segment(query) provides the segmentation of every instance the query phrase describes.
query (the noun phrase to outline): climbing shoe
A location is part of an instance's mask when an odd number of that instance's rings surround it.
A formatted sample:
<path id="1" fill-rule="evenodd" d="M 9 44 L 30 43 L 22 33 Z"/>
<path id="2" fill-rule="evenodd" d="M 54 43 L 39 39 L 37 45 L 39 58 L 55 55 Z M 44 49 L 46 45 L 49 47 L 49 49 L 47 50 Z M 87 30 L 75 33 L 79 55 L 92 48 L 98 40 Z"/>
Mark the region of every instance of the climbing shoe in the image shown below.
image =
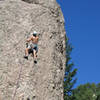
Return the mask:
<path id="1" fill-rule="evenodd" d="M 24 58 L 28 60 L 28 56 L 24 56 Z"/>
<path id="2" fill-rule="evenodd" d="M 37 64 L 37 62 L 38 61 L 34 60 L 34 63 Z"/>

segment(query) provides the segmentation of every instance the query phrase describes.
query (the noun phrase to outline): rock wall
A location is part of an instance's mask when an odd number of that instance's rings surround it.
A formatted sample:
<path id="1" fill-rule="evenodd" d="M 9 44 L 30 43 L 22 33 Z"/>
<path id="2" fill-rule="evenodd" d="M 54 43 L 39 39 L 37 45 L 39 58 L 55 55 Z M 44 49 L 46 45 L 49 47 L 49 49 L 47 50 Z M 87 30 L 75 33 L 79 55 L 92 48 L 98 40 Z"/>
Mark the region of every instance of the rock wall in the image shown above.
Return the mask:
<path id="1" fill-rule="evenodd" d="M 59 6 L 56 2 L 55 0 L 0 0 L 0 100 L 63 100 L 63 84 L 65 65 L 66 58 L 65 55 L 65 38 L 64 19 L 61 10 Z M 38 46 L 39 48 L 37 60 L 37 64 L 34 64 L 34 60 L 32 56 L 30 54 L 29 59 L 30 60 L 26 60 L 23 58 L 25 49 L 25 42 L 28 36 L 30 36 L 30 33 L 34 31 L 34 30 L 38 32 L 39 40 Z"/>

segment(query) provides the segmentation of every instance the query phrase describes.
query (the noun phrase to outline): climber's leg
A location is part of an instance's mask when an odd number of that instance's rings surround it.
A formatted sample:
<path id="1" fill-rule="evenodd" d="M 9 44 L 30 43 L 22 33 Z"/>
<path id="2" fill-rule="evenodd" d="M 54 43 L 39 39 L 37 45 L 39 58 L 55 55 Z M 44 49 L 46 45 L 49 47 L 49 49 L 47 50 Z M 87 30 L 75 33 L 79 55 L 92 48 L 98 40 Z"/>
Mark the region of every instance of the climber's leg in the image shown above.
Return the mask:
<path id="1" fill-rule="evenodd" d="M 28 60 L 28 54 L 29 48 L 26 48 L 25 50 L 25 54 L 24 58 Z"/>
<path id="2" fill-rule="evenodd" d="M 26 48 L 25 51 L 25 56 L 29 56 L 28 55 L 29 48 Z"/>
<path id="3" fill-rule="evenodd" d="M 33 53 L 34 63 L 37 63 L 37 53 L 35 49 L 33 49 Z"/>
<path id="4" fill-rule="evenodd" d="M 34 63 L 37 63 L 37 59 L 36 50 L 33 50 L 34 54 Z"/>
<path id="5" fill-rule="evenodd" d="M 33 49 L 33 54 L 34 60 L 37 56 L 36 55 L 36 51 L 37 50 Z"/>
<path id="6" fill-rule="evenodd" d="M 37 57 L 38 47 L 35 43 L 33 49 L 33 57 L 36 58 Z"/>

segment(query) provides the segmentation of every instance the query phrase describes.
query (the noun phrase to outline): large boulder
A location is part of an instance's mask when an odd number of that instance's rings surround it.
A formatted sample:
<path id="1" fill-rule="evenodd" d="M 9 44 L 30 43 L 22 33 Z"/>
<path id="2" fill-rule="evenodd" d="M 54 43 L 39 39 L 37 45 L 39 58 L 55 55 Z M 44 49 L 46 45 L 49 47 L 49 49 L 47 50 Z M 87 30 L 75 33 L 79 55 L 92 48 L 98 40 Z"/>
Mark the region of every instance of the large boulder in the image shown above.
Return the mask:
<path id="1" fill-rule="evenodd" d="M 63 100 L 63 85 L 65 66 L 66 59 L 65 52 L 65 38 L 64 19 L 61 10 L 59 6 L 56 2 L 55 0 L 24 0 L 0 0 L 0 100 Z M 34 58 L 30 55 L 29 54 L 29 59 L 27 60 L 23 58 L 26 45 L 25 44 L 26 39 L 30 36 L 30 33 L 34 31 L 34 30 L 38 32 L 39 40 L 38 46 L 39 48 L 37 60 L 37 64 L 34 63 Z"/>

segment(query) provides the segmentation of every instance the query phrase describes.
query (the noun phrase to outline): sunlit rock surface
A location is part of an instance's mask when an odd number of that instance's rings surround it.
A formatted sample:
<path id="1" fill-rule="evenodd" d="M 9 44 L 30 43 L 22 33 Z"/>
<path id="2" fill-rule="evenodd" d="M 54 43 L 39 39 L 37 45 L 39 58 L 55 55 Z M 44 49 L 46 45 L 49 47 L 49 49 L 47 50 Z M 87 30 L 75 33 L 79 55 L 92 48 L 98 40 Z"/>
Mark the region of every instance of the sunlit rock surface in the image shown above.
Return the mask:
<path id="1" fill-rule="evenodd" d="M 59 6 L 55 0 L 0 0 L 0 100 L 63 100 L 63 84 L 65 65 L 66 58 L 65 55 L 65 38 L 64 19 L 61 10 Z M 29 37 L 31 32 L 35 31 L 34 30 L 38 32 L 39 40 L 38 46 L 39 48 L 37 60 L 37 64 L 34 64 L 34 60 L 32 56 L 30 54 L 29 56 L 29 60 L 26 60 L 23 58 L 26 45 L 25 40 L 26 42 L 27 37 Z"/>

